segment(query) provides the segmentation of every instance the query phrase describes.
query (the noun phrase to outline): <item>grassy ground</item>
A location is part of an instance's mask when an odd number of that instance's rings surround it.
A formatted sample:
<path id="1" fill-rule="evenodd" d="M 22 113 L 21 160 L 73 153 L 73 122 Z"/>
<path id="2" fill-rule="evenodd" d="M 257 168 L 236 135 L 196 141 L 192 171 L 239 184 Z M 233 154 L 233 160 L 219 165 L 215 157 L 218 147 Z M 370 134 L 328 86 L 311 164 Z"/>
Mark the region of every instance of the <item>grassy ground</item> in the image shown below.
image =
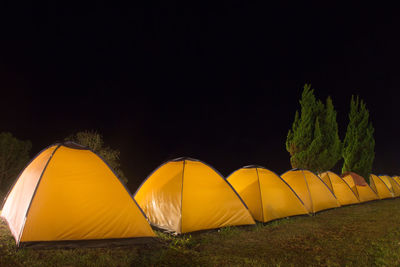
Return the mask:
<path id="1" fill-rule="evenodd" d="M 319 213 L 315 216 L 301 216 L 248 227 L 229 227 L 218 230 L 181 236 L 177 237 L 158 232 L 159 238 L 154 243 L 115 248 L 69 249 L 22 249 L 16 250 L 15 243 L 4 222 L 0 222 L 0 266 L 146 266 L 244 266 L 356 266 L 400 266 L 400 199 L 391 199 L 340 208 Z"/>

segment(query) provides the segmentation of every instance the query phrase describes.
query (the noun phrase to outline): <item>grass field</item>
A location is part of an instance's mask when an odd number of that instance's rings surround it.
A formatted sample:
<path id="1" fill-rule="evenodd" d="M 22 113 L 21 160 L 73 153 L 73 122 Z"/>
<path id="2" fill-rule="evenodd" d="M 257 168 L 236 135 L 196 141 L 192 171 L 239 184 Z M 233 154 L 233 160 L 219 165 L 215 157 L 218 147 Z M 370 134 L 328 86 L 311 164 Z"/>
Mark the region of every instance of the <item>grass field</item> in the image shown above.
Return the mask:
<path id="1" fill-rule="evenodd" d="M 114 248 L 60 249 L 16 249 L 15 242 L 3 220 L 0 224 L 0 266 L 146 266 L 261 266 L 400 266 L 400 199 L 389 199 L 340 208 L 319 213 L 314 216 L 302 216 L 279 220 L 265 224 L 243 227 L 229 227 L 218 230 L 175 237 L 157 231 L 159 238 L 152 243 Z"/>

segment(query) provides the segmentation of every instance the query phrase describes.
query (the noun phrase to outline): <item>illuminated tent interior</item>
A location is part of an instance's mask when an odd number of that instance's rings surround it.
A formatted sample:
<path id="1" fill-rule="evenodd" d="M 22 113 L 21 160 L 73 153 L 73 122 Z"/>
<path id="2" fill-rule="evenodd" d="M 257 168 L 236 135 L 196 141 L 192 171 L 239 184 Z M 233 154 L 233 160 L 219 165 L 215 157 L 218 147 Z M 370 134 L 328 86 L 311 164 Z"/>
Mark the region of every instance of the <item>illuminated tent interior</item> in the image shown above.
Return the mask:
<path id="1" fill-rule="evenodd" d="M 135 194 L 135 199 L 147 216 L 151 224 L 159 228 L 176 233 L 184 233 L 196 231 L 236 225 L 249 225 L 255 223 L 249 211 L 244 203 L 237 193 L 225 179 L 211 167 L 204 163 L 198 160 L 187 158 L 179 158 L 174 160 L 166 162 L 159 167 L 144 181 Z"/>
<path id="2" fill-rule="evenodd" d="M 41 152 L 26 166 L 9 193 L 3 207 L 1 216 L 6 220 L 18 246 L 31 245 L 43 246 L 60 244 L 60 242 L 69 243 L 72 247 L 79 244 L 90 245 L 90 241 L 101 241 L 107 244 L 125 242 L 137 237 L 151 237 L 155 235 L 141 210 L 123 184 L 105 162 L 96 154 L 90 150 L 74 143 L 70 142 L 61 144 L 52 145 Z"/>
<path id="3" fill-rule="evenodd" d="M 370 186 L 375 192 L 378 195 L 380 199 L 393 198 L 394 196 L 384 181 L 379 177 L 373 174 L 370 174 Z"/>
<path id="4" fill-rule="evenodd" d="M 379 197 L 371 188 L 368 184 L 363 177 L 353 172 L 349 172 L 345 173 L 341 176 L 344 181 L 349 185 L 352 190 L 357 196 L 360 201 L 361 202 L 365 202 L 379 199 Z"/>
<path id="5" fill-rule="evenodd" d="M 334 195 L 327 185 L 322 181 L 320 177 L 311 172 L 307 170 L 293 169 L 281 175 L 282 179 L 286 181 L 289 185 L 297 194 L 303 202 L 310 213 L 314 213 L 319 211 L 328 209 L 333 208 L 340 207 L 339 203 Z"/>
<path id="6" fill-rule="evenodd" d="M 308 211 L 301 200 L 294 191 L 283 179 L 273 172 L 263 167 L 257 166 L 246 166 L 232 173 L 227 179 L 245 202 L 249 209 L 254 219 L 261 222 L 266 222 L 281 218 L 297 215 L 308 214 Z"/>
<path id="7" fill-rule="evenodd" d="M 341 206 L 346 205 L 355 204 L 359 203 L 359 201 L 357 197 L 346 182 L 336 174 L 332 172 L 328 171 L 319 175 L 321 178 L 325 183 L 331 190 L 335 195 Z"/>

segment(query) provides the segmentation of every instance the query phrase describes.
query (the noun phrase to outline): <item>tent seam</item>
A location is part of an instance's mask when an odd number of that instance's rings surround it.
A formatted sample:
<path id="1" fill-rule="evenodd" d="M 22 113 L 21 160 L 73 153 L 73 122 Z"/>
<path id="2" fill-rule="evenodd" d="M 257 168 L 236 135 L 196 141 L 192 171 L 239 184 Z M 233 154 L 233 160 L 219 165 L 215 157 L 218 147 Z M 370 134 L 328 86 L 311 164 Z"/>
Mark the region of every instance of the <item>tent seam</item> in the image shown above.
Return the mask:
<path id="1" fill-rule="evenodd" d="M 180 209 L 181 213 L 180 211 L 181 218 L 180 218 L 181 220 L 180 229 L 181 227 L 180 231 L 182 234 L 182 222 L 183 208 L 182 210 L 183 202 L 183 190 L 184 180 L 185 164 L 186 160 L 183 160 L 182 178 L 181 193 L 181 205 Z"/>
<path id="2" fill-rule="evenodd" d="M 355 193 L 351 188 L 349 184 L 342 178 L 338 175 L 337 175 L 346 185 L 349 189 L 359 202 L 360 202 L 359 198 L 358 197 Z M 329 172 L 328 174 L 328 175 L 330 179 Z M 333 184 L 332 187 L 333 189 Z"/>
<path id="3" fill-rule="evenodd" d="M 333 189 L 331 190 L 327 184 L 322 180 L 320 176 L 315 173 L 311 171 L 308 172 L 310 172 L 318 178 L 325 186 L 331 193 L 337 201 L 338 201 L 336 196 L 333 191 Z"/>
<path id="4" fill-rule="evenodd" d="M 377 175 L 374 176 L 378 177 L 379 181 L 380 179 L 381 181 L 392 195 L 392 198 L 394 198 L 394 190 L 393 193 L 391 189 L 390 191 L 390 189 L 384 181 Z M 379 198 L 378 192 L 375 192 L 378 196 Z M 376 190 L 377 188 L 375 184 Z M 390 183 L 390 180 L 389 181 Z"/>
<path id="5" fill-rule="evenodd" d="M 304 180 L 305 180 L 309 195 L 311 202 L 311 207 L 312 211 L 310 212 L 315 213 L 314 210 L 314 206 L 312 198 L 310 189 L 308 185 L 308 183 L 303 170 L 301 170 L 302 174 L 303 174 Z"/>
<path id="6" fill-rule="evenodd" d="M 134 194 L 133 196 L 130 191 L 127 187 L 122 181 L 120 177 L 118 176 L 114 170 L 103 157 L 90 148 L 86 149 L 89 151 L 90 151 L 104 162 L 110 171 L 111 169 L 111 171 L 120 183 L 124 188 L 126 192 L 136 205 L 139 209 L 147 221 L 149 221 L 149 220 L 146 215 L 142 209 L 138 204 L 134 198 Z M 74 149 L 73 147 L 72 149 Z"/>
<path id="7" fill-rule="evenodd" d="M 278 175 L 277 176 L 278 178 L 287 185 L 290 190 L 291 190 L 301 203 L 304 207 L 307 211 L 307 209 L 304 202 L 303 201 L 298 195 L 295 191 L 283 178 Z"/>
<path id="8" fill-rule="evenodd" d="M 330 175 L 328 174 L 330 173 L 327 173 L 330 185 L 331 185 L 332 191 L 334 191 L 333 186 Z M 322 180 L 322 179 L 321 178 L 321 180 Z"/>
<path id="9" fill-rule="evenodd" d="M 264 215 L 263 204 L 263 202 L 261 190 L 260 181 L 260 177 L 258 172 L 258 168 L 254 168 L 256 169 L 257 178 L 259 187 L 260 197 L 261 203 L 262 219 L 263 223 L 265 219 Z"/>
<path id="10" fill-rule="evenodd" d="M 49 164 L 55 153 L 61 146 L 61 144 L 59 144 L 54 150 L 48 160 L 40 176 L 34 191 L 26 212 L 24 217 L 24 221 L 19 234 L 17 245 L 19 248 L 20 241 L 26 222 L 27 216 L 28 218 L 29 213 L 33 200 L 36 195 L 38 189 L 42 180 L 42 178 Z"/>
<path id="11" fill-rule="evenodd" d="M 2 202 L 2 206 L 3 208 L 6 201 L 6 200 L 11 192 L 14 188 L 19 179 L 22 174 L 26 169 L 41 153 L 50 148 L 53 146 L 57 146 L 59 144 L 53 144 L 43 149 L 32 158 L 20 172 L 17 177 L 14 181 L 12 185 L 8 191 Z"/>
<path id="12" fill-rule="evenodd" d="M 389 176 L 388 176 L 393 189 L 393 198 L 395 198 L 396 197 L 394 191 L 395 191 L 394 187 L 395 188 L 394 184 L 395 185 L 399 186 L 398 185 L 398 184 L 393 177 Z"/>
<path id="13" fill-rule="evenodd" d="M 261 166 L 259 167 L 269 171 L 274 174 L 291 190 L 301 203 L 307 211 L 307 207 L 306 209 L 305 204 L 303 201 L 298 195 L 292 187 L 279 175 L 273 171 Z M 286 172 L 282 174 L 282 175 L 286 173 Z"/>

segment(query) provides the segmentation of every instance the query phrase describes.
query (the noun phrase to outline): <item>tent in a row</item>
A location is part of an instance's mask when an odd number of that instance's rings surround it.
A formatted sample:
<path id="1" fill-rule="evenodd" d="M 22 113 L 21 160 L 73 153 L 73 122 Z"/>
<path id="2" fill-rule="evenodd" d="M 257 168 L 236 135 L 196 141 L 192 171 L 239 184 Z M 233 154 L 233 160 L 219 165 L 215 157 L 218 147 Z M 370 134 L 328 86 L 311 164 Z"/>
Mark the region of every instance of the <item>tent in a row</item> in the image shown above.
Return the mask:
<path id="1" fill-rule="evenodd" d="M 18 246 L 31 245 L 50 245 L 58 245 L 62 240 L 64 245 L 74 246 L 80 244 L 92 245 L 105 240 L 109 243 L 121 243 L 139 237 L 151 237 L 155 236 L 143 213 L 122 183 L 103 160 L 91 150 L 71 142 L 53 145 L 45 149 L 34 158 L 21 173 L 8 195 L 4 204 L 1 215 L 7 222 Z M 82 243 L 85 239 L 86 243 Z"/>
<path id="2" fill-rule="evenodd" d="M 363 177 L 353 172 L 348 172 L 342 175 L 342 179 L 348 184 L 359 200 L 361 202 L 365 202 L 379 199 L 378 195 L 374 192 L 368 184 Z"/>
<path id="3" fill-rule="evenodd" d="M 341 206 L 347 205 L 356 204 L 360 202 L 358 198 L 347 183 L 340 177 L 336 174 L 332 172 L 328 171 L 323 173 L 319 175 L 321 178 L 325 183 L 331 190 L 335 195 L 339 202 Z"/>
<path id="4" fill-rule="evenodd" d="M 400 195 L 400 185 L 391 177 L 387 175 L 380 175 L 379 177 L 385 184 L 393 195 L 393 197 L 399 197 Z"/>
<path id="5" fill-rule="evenodd" d="M 232 185 L 246 203 L 255 220 L 265 222 L 280 218 L 291 216 L 316 212 L 345 205 L 349 205 L 379 199 L 374 186 L 370 187 L 361 176 L 354 173 L 346 173 L 343 178 L 330 171 L 318 175 L 306 170 L 294 169 L 284 173 L 281 177 L 266 168 L 258 166 L 246 166 L 232 173 L 227 179 Z M 386 188 L 386 197 L 393 197 L 388 187 L 380 177 L 379 180 L 379 188 Z M 397 185 L 388 178 L 386 179 L 391 182 L 391 188 L 396 191 Z"/>
<path id="6" fill-rule="evenodd" d="M 167 162 L 158 167 L 143 183 L 139 188 L 135 194 L 135 199 L 146 214 L 151 224 L 159 228 L 176 233 L 183 233 L 222 227 L 226 226 L 255 224 L 251 214 L 242 200 L 228 182 L 215 170 L 206 164 L 198 160 L 189 158 L 179 158 Z"/>
<path id="7" fill-rule="evenodd" d="M 201 161 L 189 158 L 180 158 L 166 162 L 157 168 L 142 184 L 133 197 L 104 160 L 90 149 L 71 142 L 67 142 L 50 146 L 37 155 L 22 171 L 6 198 L 1 215 L 6 220 L 18 246 L 60 244 L 72 246 L 81 244 L 116 243 L 130 242 L 139 237 L 155 237 L 150 225 L 175 233 L 183 233 L 229 226 L 254 224 L 255 220 L 265 222 L 290 216 L 306 214 L 350 204 L 400 195 L 400 187 L 393 177 L 371 175 L 371 185 L 375 192 L 368 185 L 363 178 L 353 173 L 346 174 L 343 179 L 331 172 L 324 173 L 319 176 L 307 170 L 293 169 L 280 176 L 261 166 L 248 166 L 235 171 L 226 180 L 214 169 Z"/>
<path id="8" fill-rule="evenodd" d="M 394 196 L 384 181 L 379 177 L 373 174 L 371 174 L 370 177 L 370 185 L 371 187 L 376 193 L 380 199 L 393 198 Z"/>
<path id="9" fill-rule="evenodd" d="M 246 166 L 232 173 L 227 179 L 247 205 L 254 219 L 261 222 L 267 222 L 272 220 L 296 215 L 307 214 L 309 213 L 303 202 L 296 193 L 283 179 L 273 172 L 263 167 L 257 166 Z"/>
<path id="10" fill-rule="evenodd" d="M 392 178 L 400 185 L 400 176 L 393 176 Z"/>
<path id="11" fill-rule="evenodd" d="M 5 200 L 1 215 L 7 222 L 18 246 L 51 246 L 55 245 L 68 246 L 95 246 L 102 244 L 136 242 L 138 237 L 155 237 L 148 221 L 161 228 L 179 233 L 236 225 L 246 225 L 255 223 L 245 204 L 225 179 L 209 166 L 197 160 L 189 159 L 177 159 L 162 165 L 145 181 L 136 196 L 146 213 L 143 212 L 127 189 L 101 157 L 86 147 L 70 142 L 52 145 L 41 152 L 27 165 L 16 181 Z"/>
<path id="12" fill-rule="evenodd" d="M 291 187 L 297 193 L 304 203 L 306 207 L 310 213 L 315 213 L 324 210 L 339 207 L 341 206 L 335 196 L 328 186 L 322 181 L 320 177 L 311 172 L 307 170 L 293 169 L 281 175 L 282 179 L 286 181 Z"/>
<path id="13" fill-rule="evenodd" d="M 364 179 L 364 178 L 354 173 L 350 172 L 343 175 L 343 179 L 332 172 L 326 172 L 319 175 L 335 194 L 341 205 L 355 204 L 359 202 L 363 202 L 381 199 L 391 198 L 400 196 L 400 186 L 396 179 L 387 175 L 378 176 L 373 174 L 370 175 L 370 186 Z M 349 193 L 353 191 L 353 194 Z"/>
<path id="14" fill-rule="evenodd" d="M 346 174 L 343 179 L 331 171 L 322 173 L 318 176 L 307 170 L 294 169 L 285 173 L 281 177 L 266 168 L 258 166 L 246 166 L 232 173 L 227 179 L 239 194 L 248 206 L 255 220 L 265 222 L 280 218 L 296 215 L 316 212 L 345 205 L 350 205 L 377 199 L 378 197 L 361 176 L 353 173 Z M 383 182 L 382 185 L 386 187 Z"/>

